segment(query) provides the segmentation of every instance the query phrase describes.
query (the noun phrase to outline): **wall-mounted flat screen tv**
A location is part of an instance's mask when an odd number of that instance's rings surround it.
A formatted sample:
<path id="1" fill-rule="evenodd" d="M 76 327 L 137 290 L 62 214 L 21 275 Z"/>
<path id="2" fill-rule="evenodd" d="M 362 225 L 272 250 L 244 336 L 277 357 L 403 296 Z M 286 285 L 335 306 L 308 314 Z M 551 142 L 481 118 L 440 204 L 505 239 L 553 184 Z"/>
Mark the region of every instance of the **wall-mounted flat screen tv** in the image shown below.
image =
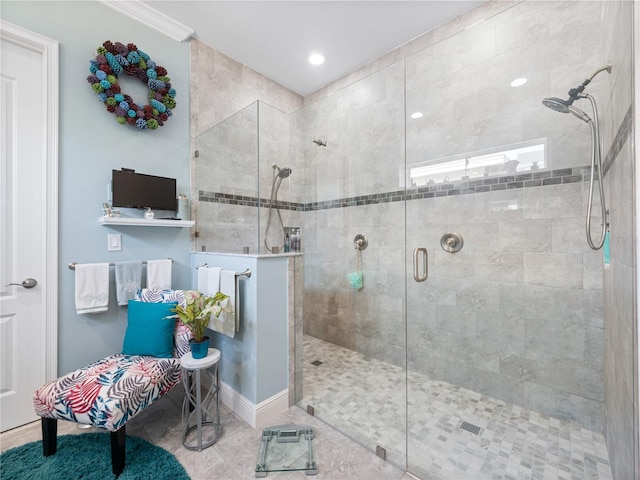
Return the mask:
<path id="1" fill-rule="evenodd" d="M 112 170 L 112 207 L 135 208 L 150 208 L 156 210 L 161 210 L 176 211 L 177 207 L 176 192 L 176 179 L 136 173 L 132 170 Z"/>

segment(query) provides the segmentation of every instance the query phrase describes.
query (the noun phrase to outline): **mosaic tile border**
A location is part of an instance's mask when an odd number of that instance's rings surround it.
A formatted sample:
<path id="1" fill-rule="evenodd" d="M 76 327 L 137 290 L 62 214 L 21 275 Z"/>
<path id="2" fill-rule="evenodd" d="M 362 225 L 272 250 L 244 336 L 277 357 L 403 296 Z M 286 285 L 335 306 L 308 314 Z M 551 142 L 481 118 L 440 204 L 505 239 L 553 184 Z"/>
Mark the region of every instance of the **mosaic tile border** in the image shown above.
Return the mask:
<path id="1" fill-rule="evenodd" d="M 269 207 L 271 204 L 270 200 L 258 197 L 252 197 L 199 190 L 198 193 L 198 200 L 201 202 L 215 203 L 255 207 Z M 278 208 L 288 210 L 304 211 L 305 208 L 305 204 L 293 202 L 277 201 L 276 203 Z"/>
<path id="2" fill-rule="evenodd" d="M 613 142 L 611 148 L 603 161 L 603 176 L 605 176 L 617 158 L 628 138 L 631 136 L 633 127 L 633 105 L 630 105 L 624 118 L 617 132 Z"/>
<path id="3" fill-rule="evenodd" d="M 284 210 L 310 211 L 376 204 L 401 201 L 489 192 L 583 182 L 589 180 L 590 172 L 590 166 L 522 173 L 514 175 L 509 175 L 418 187 L 405 190 L 399 190 L 377 194 L 365 195 L 318 202 L 302 203 L 278 201 L 277 207 Z M 198 197 L 199 201 L 206 202 L 256 207 L 270 207 L 270 200 L 257 197 L 240 196 L 200 190 Z"/>

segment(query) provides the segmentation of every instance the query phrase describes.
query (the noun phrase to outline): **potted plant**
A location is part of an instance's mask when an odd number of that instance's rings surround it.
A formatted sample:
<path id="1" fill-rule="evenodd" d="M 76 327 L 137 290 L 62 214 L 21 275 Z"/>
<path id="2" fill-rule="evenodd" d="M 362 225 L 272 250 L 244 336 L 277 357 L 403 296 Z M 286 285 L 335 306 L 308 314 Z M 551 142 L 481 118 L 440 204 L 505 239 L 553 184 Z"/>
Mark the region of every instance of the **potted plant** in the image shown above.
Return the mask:
<path id="1" fill-rule="evenodd" d="M 205 336 L 206 329 L 209 323 L 211 316 L 219 317 L 222 312 L 232 313 L 233 311 L 227 300 L 230 297 L 218 291 L 214 296 L 207 296 L 196 290 L 185 290 L 186 307 L 178 305 L 171 310 L 182 323 L 189 328 L 194 337 L 191 341 L 191 347 L 193 358 L 203 358 L 207 355 L 210 337 Z"/>

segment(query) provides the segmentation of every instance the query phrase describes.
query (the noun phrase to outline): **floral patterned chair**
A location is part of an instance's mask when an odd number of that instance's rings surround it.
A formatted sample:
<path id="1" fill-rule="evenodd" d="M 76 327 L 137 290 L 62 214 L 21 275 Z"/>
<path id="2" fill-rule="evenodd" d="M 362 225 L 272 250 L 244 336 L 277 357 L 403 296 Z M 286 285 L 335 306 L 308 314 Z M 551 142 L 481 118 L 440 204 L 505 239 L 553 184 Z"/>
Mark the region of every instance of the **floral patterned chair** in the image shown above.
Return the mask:
<path id="1" fill-rule="evenodd" d="M 35 411 L 41 418 L 43 438 L 43 452 L 46 457 L 55 454 L 57 446 L 57 419 L 65 420 L 105 429 L 111 432 L 112 471 L 117 476 L 123 471 L 125 464 L 125 424 L 180 382 L 180 357 L 189 351 L 190 330 L 177 320 L 166 318 L 175 304 L 185 304 L 184 290 L 154 290 L 142 289 L 134 300 L 129 302 L 128 323 L 122 353 L 112 355 L 68 374 L 43 386 L 36 391 L 33 399 Z"/>

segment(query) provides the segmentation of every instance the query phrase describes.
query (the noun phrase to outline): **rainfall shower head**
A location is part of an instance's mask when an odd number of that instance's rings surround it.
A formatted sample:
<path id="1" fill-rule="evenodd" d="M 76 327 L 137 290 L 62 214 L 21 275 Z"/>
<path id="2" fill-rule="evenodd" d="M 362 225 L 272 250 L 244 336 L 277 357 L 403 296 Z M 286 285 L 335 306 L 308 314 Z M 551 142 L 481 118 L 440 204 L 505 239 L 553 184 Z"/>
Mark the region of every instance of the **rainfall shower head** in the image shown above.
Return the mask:
<path id="1" fill-rule="evenodd" d="M 572 102 L 563 100 L 559 98 L 554 97 L 543 98 L 542 102 L 545 106 L 555 111 L 562 113 L 569 113 L 569 107 Z"/>
<path id="2" fill-rule="evenodd" d="M 284 179 L 290 176 L 292 172 L 291 168 L 287 167 L 281 169 L 275 164 L 274 163 L 273 168 L 278 171 L 277 172 L 277 176 L 281 178 L 282 179 Z"/>
<path id="3" fill-rule="evenodd" d="M 564 100 L 554 97 L 549 97 L 544 99 L 543 99 L 542 103 L 547 107 L 555 111 L 562 113 L 570 113 L 572 114 L 581 120 L 588 123 L 592 120 L 585 112 L 576 107 L 572 105 L 572 99 Z"/>

